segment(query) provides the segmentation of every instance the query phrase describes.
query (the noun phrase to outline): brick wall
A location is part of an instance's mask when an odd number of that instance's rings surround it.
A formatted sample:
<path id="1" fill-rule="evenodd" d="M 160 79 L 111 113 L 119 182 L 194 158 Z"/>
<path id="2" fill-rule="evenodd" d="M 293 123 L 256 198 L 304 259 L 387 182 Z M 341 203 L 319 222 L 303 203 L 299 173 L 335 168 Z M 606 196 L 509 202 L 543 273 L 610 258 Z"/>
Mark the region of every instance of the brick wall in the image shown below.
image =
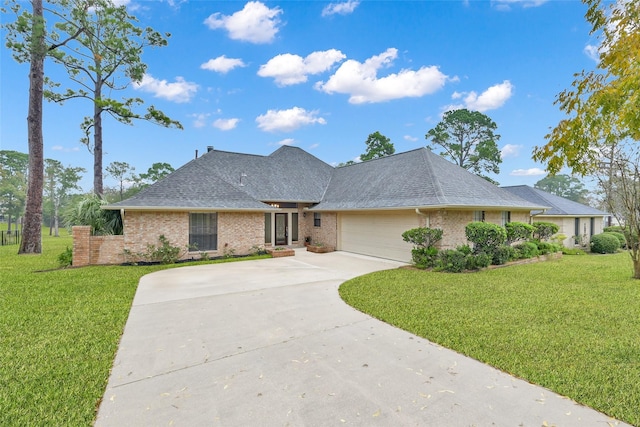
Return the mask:
<path id="1" fill-rule="evenodd" d="M 237 255 L 250 253 L 254 247 L 264 248 L 265 244 L 265 218 L 263 212 L 254 213 L 226 212 L 218 213 L 218 251 L 210 251 L 211 256 L 224 255 L 225 251 L 232 251 Z"/>
<path id="2" fill-rule="evenodd" d="M 311 217 L 311 227 L 310 234 L 312 239 L 312 243 L 321 243 L 327 246 L 332 246 L 335 248 L 337 245 L 337 213 L 321 212 L 321 226 L 316 228 L 313 224 L 313 213 L 307 215 L 307 217 Z"/>
<path id="3" fill-rule="evenodd" d="M 110 236 L 91 236 L 91 226 L 75 226 L 72 228 L 73 242 L 73 257 L 72 266 L 79 266 L 113 264 L 120 264 L 125 261 L 123 252 L 124 236 L 120 235 Z"/>

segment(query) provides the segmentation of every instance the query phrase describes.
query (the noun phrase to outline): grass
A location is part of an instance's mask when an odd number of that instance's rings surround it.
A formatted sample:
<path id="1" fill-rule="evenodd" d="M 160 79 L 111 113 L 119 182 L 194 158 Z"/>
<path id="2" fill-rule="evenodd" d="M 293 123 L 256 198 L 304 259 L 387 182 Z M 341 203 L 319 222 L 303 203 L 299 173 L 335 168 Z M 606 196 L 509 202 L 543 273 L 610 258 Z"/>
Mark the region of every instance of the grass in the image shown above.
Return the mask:
<path id="1" fill-rule="evenodd" d="M 471 274 L 448 274 L 406 269 L 377 272 L 348 281 L 340 287 L 340 294 L 348 304 L 379 319 L 536 384 L 541 385 L 618 419 L 640 426 L 640 297 L 640 281 L 631 279 L 632 270 L 629 257 L 625 252 L 613 255 L 567 256 L 559 260 L 485 271 Z"/>
<path id="2" fill-rule="evenodd" d="M 174 267 L 179 265 L 134 267 L 128 266 L 105 266 L 58 270 L 57 256 L 73 243 L 71 239 L 63 229 L 59 238 L 49 237 L 47 228 L 43 233 L 43 255 L 17 255 L 18 245 L 0 247 L 0 407 L 0 426 L 87 426 L 93 423 L 99 403 L 106 386 L 109 373 L 140 277 L 154 271 Z"/>

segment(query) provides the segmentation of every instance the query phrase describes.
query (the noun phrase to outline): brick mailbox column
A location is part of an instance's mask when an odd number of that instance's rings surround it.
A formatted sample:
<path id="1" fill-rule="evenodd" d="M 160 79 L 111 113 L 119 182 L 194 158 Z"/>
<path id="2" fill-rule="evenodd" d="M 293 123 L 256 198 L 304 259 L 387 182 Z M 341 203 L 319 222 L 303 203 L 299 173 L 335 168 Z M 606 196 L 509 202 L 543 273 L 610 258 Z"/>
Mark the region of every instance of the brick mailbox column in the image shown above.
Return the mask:
<path id="1" fill-rule="evenodd" d="M 72 226 L 73 246 L 73 256 L 72 265 L 75 267 L 86 266 L 90 264 L 90 252 L 91 226 Z"/>

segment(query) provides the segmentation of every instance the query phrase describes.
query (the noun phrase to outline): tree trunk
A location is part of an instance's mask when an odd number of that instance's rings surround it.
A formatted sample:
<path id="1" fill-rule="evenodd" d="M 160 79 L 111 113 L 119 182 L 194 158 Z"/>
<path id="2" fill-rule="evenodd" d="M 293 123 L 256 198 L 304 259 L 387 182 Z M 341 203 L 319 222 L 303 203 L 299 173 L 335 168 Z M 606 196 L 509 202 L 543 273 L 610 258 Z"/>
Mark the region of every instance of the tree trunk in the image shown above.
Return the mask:
<path id="1" fill-rule="evenodd" d="M 8 215 L 8 227 L 7 232 L 10 233 L 11 233 L 12 229 L 11 230 L 12 222 L 12 216 L 10 215 Z"/>
<path id="2" fill-rule="evenodd" d="M 101 108 L 94 102 L 94 114 L 93 118 L 94 124 L 94 193 L 101 198 L 102 198 L 104 192 L 103 187 L 103 152 L 102 135 Z M 100 74 L 98 73 L 95 85 L 94 94 L 94 99 L 98 100 L 101 99 L 101 89 L 102 83 Z M 95 68 L 99 70 L 100 65 L 98 61 Z"/>
<path id="3" fill-rule="evenodd" d="M 29 172 L 26 205 L 22 230 L 22 239 L 18 254 L 38 254 L 42 252 L 42 201 L 44 173 L 42 119 L 44 60 L 46 52 L 44 45 L 44 25 L 42 0 L 32 0 L 33 10 L 32 39 L 29 79 L 30 83 L 29 96 L 28 119 Z"/>
<path id="4" fill-rule="evenodd" d="M 53 221 L 54 235 L 55 237 L 59 237 L 59 201 L 55 201 L 57 202 L 54 202 L 54 212 Z"/>

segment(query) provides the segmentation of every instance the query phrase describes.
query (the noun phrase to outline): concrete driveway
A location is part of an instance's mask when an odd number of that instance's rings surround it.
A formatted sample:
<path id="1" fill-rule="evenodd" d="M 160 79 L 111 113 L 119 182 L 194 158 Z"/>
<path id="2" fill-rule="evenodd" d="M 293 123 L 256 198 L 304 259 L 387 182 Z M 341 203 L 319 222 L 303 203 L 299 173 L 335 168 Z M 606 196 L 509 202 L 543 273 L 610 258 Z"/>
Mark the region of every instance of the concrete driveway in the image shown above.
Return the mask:
<path id="1" fill-rule="evenodd" d="M 626 425 L 549 391 L 520 380 L 372 318 L 344 304 L 336 291 L 343 281 L 373 271 L 396 268 L 402 263 L 345 253 L 313 254 L 297 249 L 295 257 L 180 268 L 150 274 L 141 279 L 96 422 L 96 426 L 411 426 L 607 426 Z"/>

